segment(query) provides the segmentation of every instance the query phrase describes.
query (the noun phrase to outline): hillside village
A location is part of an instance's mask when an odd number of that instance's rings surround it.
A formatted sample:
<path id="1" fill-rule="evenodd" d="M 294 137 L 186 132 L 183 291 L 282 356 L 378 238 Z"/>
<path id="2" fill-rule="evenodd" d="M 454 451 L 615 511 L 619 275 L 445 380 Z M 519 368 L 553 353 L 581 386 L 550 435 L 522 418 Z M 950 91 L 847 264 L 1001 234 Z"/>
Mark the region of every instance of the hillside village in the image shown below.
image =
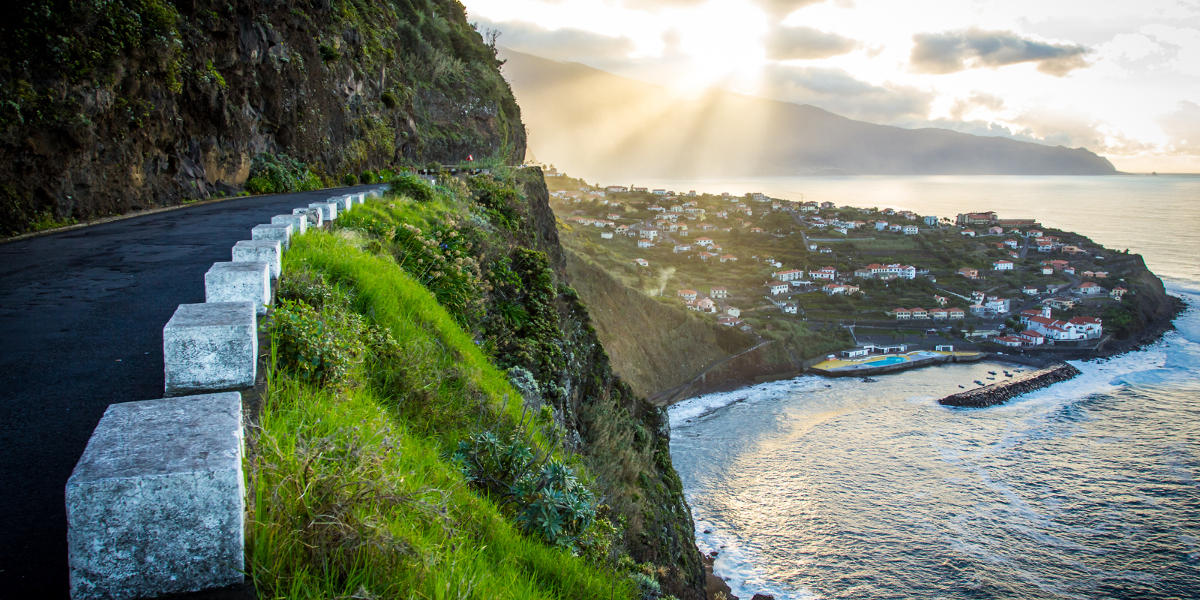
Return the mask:
<path id="1" fill-rule="evenodd" d="M 559 174 L 547 178 L 563 241 L 641 292 L 709 316 L 717 323 L 761 335 L 783 329 L 800 336 L 821 330 L 843 347 L 904 341 L 909 347 L 957 345 L 966 348 L 1030 352 L 1093 348 L 1110 335 L 1122 336 L 1132 317 L 1136 288 L 1124 280 L 1134 265 L 1127 254 L 1106 250 L 1079 235 L 1042 226 L 1034 219 L 1005 217 L 992 212 L 964 213 L 951 218 L 888 208 L 866 208 L 772 198 L 762 194 L 706 194 L 620 185 L 599 187 Z M 811 355 L 831 351 L 827 344 L 813 346 Z"/>

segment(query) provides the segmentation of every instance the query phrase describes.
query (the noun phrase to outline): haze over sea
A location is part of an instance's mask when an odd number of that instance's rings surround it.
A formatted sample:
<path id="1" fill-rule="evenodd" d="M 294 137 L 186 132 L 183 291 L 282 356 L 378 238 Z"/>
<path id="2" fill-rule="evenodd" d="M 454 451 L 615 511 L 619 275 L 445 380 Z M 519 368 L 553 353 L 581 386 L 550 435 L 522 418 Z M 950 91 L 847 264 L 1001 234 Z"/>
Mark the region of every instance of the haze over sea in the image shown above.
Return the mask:
<path id="1" fill-rule="evenodd" d="M 760 191 L 776 197 L 894 208 L 944 216 L 971 210 L 995 210 L 1003 217 L 1039 219 L 1045 225 L 1079 232 L 1110 248 L 1137 252 L 1188 306 L 1162 340 L 1146 348 L 1106 360 L 1074 362 L 1085 373 L 1078 378 L 988 409 L 951 409 L 937 405 L 935 399 L 1014 366 L 997 363 L 946 366 L 879 377 L 877 382 L 807 376 L 688 400 L 671 407 L 672 454 L 693 511 L 701 551 L 719 551 L 715 569 L 744 600 L 761 591 L 785 598 L 1200 598 L 1200 274 L 1200 176 L 1113 176 L 1107 177 L 824 177 L 691 181 L 637 181 L 635 185 L 736 193 Z"/>

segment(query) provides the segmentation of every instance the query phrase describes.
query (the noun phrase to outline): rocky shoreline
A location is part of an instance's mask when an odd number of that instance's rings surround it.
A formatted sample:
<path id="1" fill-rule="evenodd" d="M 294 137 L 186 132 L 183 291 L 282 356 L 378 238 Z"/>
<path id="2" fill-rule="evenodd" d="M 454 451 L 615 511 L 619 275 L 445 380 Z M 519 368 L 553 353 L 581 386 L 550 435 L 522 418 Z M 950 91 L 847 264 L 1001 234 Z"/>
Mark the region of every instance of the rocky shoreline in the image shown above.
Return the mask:
<path id="1" fill-rule="evenodd" d="M 1059 382 L 1068 380 L 1082 374 L 1079 369 L 1067 363 L 1061 363 L 1054 366 L 1023 374 L 1011 380 L 1000 382 L 983 387 L 953 394 L 940 399 L 938 403 L 946 406 L 979 408 L 991 406 L 1002 403 L 1014 397 L 1040 389 Z"/>

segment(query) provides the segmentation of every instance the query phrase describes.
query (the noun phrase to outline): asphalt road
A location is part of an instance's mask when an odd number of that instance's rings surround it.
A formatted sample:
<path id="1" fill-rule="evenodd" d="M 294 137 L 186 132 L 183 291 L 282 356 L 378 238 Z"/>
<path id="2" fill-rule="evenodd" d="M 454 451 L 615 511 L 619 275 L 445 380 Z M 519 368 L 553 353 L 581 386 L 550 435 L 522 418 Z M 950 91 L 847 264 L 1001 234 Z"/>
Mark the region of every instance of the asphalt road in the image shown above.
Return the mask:
<path id="1" fill-rule="evenodd" d="M 204 302 L 203 275 L 214 262 L 231 260 L 231 246 L 249 237 L 251 228 L 291 209 L 338 194 L 372 189 L 376 186 L 237 199 L 142 216 L 8 243 L 0 244 L 0 598 L 68 598 L 64 485 L 108 404 L 163 397 L 162 329 L 179 304 Z"/>

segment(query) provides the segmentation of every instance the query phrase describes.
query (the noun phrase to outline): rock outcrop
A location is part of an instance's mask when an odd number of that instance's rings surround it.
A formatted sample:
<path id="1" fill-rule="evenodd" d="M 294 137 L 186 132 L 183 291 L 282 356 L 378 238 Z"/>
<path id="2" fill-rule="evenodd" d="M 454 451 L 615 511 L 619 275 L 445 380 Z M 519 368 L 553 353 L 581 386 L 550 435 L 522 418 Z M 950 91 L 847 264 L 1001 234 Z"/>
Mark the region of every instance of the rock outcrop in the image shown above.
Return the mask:
<path id="1" fill-rule="evenodd" d="M 102 3 L 69 3 L 38 0 L 21 3 L 0 25 L 0 236 L 59 223 L 237 193 L 246 181 L 256 156 L 282 154 L 307 165 L 328 184 L 341 183 L 346 176 L 400 164 L 457 163 L 470 155 L 520 161 L 525 153 L 525 135 L 518 106 L 498 69 L 500 60 L 467 21 L 463 7 L 455 0 L 340 1 L 322 0 L 301 5 L 260 0 L 169 2 L 165 0 L 120 0 Z"/>

